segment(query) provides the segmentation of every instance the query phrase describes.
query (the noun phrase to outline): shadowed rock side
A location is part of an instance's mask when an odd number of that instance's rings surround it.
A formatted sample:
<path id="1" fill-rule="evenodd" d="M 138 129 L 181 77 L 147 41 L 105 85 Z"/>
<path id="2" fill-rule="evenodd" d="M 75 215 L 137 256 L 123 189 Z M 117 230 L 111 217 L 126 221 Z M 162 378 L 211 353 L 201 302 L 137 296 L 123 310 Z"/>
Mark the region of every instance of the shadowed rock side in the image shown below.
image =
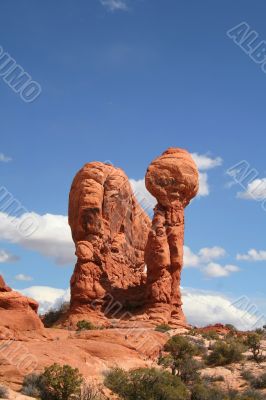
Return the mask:
<path id="1" fill-rule="evenodd" d="M 98 318 L 106 312 L 106 306 L 119 301 L 120 305 L 133 307 L 143 305 L 144 301 L 146 276 L 144 272 L 144 251 L 151 223 L 148 217 L 141 208 L 134 197 L 128 178 L 122 170 L 105 163 L 93 162 L 85 165 L 77 174 L 72 184 L 69 199 L 69 222 L 76 247 L 77 263 L 71 281 L 71 300 L 70 313 L 68 319 L 70 323 L 74 323 L 89 314 L 93 321 L 93 316 Z M 114 313 L 114 307 L 110 313 Z"/>
<path id="2" fill-rule="evenodd" d="M 38 310 L 38 303 L 34 300 L 30 298 L 24 296 L 8 287 L 5 283 L 2 277 L 0 275 L 0 338 L 4 331 L 5 333 L 8 329 L 13 332 L 22 331 L 38 330 L 43 328 L 43 324 L 37 314 Z"/>
<path id="3" fill-rule="evenodd" d="M 198 170 L 191 156 L 187 151 L 177 148 L 169 148 L 159 157 L 154 160 L 150 165 L 147 171 L 145 179 L 146 189 L 157 199 L 158 203 L 154 210 L 154 217 L 145 252 L 145 261 L 147 265 L 147 300 L 148 304 L 147 311 L 150 319 L 163 323 L 168 323 L 172 325 L 180 325 L 185 324 L 185 318 L 182 309 L 182 305 L 180 289 L 180 279 L 183 262 L 184 226 L 184 209 L 196 194 L 198 190 Z"/>

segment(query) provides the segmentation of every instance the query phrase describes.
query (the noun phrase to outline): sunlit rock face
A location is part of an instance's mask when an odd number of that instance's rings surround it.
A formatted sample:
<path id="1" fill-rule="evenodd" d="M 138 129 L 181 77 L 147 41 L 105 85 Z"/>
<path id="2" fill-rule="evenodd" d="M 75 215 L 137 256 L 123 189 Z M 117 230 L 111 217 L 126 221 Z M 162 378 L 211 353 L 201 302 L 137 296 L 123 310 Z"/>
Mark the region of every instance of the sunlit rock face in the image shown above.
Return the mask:
<path id="1" fill-rule="evenodd" d="M 174 325 L 181 325 L 186 322 L 182 309 L 182 305 L 180 289 L 180 280 L 183 263 L 184 223 L 184 208 L 188 205 L 190 201 L 197 193 L 199 180 L 197 167 L 190 154 L 185 150 L 177 148 L 169 148 L 159 157 L 154 160 L 148 168 L 145 179 L 146 187 L 149 191 L 157 200 L 157 204 L 154 211 L 154 215 L 145 252 L 145 261 L 147 265 L 147 312 L 150 319 Z"/>
<path id="2" fill-rule="evenodd" d="M 198 189 L 198 171 L 193 159 L 187 151 L 177 148 L 170 148 L 152 162 L 147 170 L 145 181 L 147 189 L 157 200 L 152 223 L 138 203 L 132 191 L 128 178 L 122 170 L 106 163 L 92 162 L 85 165 L 74 178 L 69 195 L 69 222 L 76 248 L 77 262 L 71 281 L 71 303 L 68 321 L 73 324 L 82 319 L 86 319 L 105 322 L 108 318 L 117 317 L 121 310 L 129 310 L 128 319 L 136 319 L 152 323 L 165 322 L 175 325 L 185 325 L 180 290 L 180 278 L 183 260 L 184 222 L 184 209 L 196 194 Z"/>
<path id="3" fill-rule="evenodd" d="M 72 185 L 69 198 L 69 222 L 76 247 L 77 263 L 71 281 L 71 318 L 77 320 L 88 313 L 92 315 L 104 313 L 112 298 L 123 306 L 131 305 L 138 306 L 143 305 L 145 293 L 144 287 L 146 276 L 144 272 L 144 251 L 151 223 L 148 217 L 139 205 L 132 191 L 128 178 L 122 170 L 105 163 L 94 162 L 86 164 L 77 174 Z"/>

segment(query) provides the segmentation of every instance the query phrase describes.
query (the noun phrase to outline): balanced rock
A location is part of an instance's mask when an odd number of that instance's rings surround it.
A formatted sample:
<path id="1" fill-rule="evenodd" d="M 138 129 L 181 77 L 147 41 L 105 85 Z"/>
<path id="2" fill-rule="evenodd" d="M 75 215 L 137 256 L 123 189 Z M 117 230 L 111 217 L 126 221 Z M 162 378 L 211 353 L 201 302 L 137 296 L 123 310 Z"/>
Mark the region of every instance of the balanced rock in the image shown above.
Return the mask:
<path id="1" fill-rule="evenodd" d="M 106 307 L 110 307 L 110 302 L 117 304 L 116 308 L 127 306 L 134 306 L 143 305 L 145 293 L 145 275 L 144 252 L 151 223 L 148 217 L 139 205 L 132 191 L 128 178 L 122 170 L 114 167 L 110 164 L 98 162 L 92 162 L 85 165 L 77 174 L 72 184 L 69 199 L 69 222 L 76 248 L 77 262 L 71 281 L 71 300 L 69 320 L 74 322 L 86 317 L 89 313 L 92 321 L 94 315 L 98 316 L 107 314 Z"/>
<path id="2" fill-rule="evenodd" d="M 1 328 L 8 329 L 15 331 L 24 331 L 37 330 L 43 328 L 43 324 L 37 314 L 38 310 L 38 303 L 34 300 L 30 298 L 26 297 L 19 293 L 10 289 L 5 283 L 2 277 L 0 275 L 0 331 L 1 333 Z"/>
<path id="3" fill-rule="evenodd" d="M 191 156 L 187 151 L 179 148 L 169 148 L 159 157 L 154 160 L 148 168 L 145 179 L 146 188 L 157 200 L 157 204 L 154 210 L 154 215 L 145 252 L 145 261 L 147 265 L 147 312 L 150 319 L 160 323 L 168 323 L 172 325 L 180 325 L 185 324 L 185 318 L 182 309 L 182 305 L 180 289 L 180 280 L 183 263 L 184 223 L 184 209 L 189 203 L 192 198 L 197 194 L 198 188 L 198 171 L 196 165 Z"/>

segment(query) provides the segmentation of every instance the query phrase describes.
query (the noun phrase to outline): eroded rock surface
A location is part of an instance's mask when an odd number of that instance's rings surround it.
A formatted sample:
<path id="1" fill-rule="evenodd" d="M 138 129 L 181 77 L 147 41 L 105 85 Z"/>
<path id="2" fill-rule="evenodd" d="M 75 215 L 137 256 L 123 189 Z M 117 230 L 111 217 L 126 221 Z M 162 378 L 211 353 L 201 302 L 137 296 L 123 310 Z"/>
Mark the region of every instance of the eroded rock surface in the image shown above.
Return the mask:
<path id="1" fill-rule="evenodd" d="M 150 220 L 139 205 L 134 196 L 128 179 L 123 171 L 108 164 L 99 162 L 87 163 L 77 174 L 72 185 L 69 198 L 69 222 L 76 247 L 77 263 L 71 281 L 71 298 L 70 321 L 79 320 L 89 312 L 91 316 L 105 312 L 106 303 L 110 304 L 111 299 L 122 305 L 136 306 L 143 304 L 145 292 L 144 251 L 150 227 Z"/>
<path id="2" fill-rule="evenodd" d="M 185 150 L 177 148 L 169 148 L 159 157 L 154 160 L 148 168 L 145 179 L 146 188 L 157 200 L 157 204 L 154 210 L 154 217 L 145 252 L 145 261 L 147 265 L 147 297 L 148 306 L 147 311 L 150 319 L 157 321 L 159 323 L 169 323 L 173 325 L 180 325 L 185 324 L 185 318 L 182 309 L 182 305 L 180 289 L 180 280 L 183 263 L 184 223 L 184 210 L 192 198 L 197 194 L 198 188 L 198 170 L 190 154 Z"/>
<path id="3" fill-rule="evenodd" d="M 12 331 L 10 332 L 37 330 L 43 328 L 43 324 L 37 314 L 38 310 L 38 303 L 34 300 L 30 298 L 26 297 L 19 293 L 10 289 L 5 283 L 2 277 L 0 275 L 0 335 L 8 330 Z"/>

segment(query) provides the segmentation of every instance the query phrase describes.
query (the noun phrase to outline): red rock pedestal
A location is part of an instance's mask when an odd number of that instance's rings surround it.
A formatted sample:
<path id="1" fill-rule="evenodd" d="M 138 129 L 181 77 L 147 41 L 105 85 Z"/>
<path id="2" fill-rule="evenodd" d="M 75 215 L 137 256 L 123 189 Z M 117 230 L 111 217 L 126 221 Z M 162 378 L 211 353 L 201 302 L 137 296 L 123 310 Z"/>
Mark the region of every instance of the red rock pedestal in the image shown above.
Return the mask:
<path id="1" fill-rule="evenodd" d="M 185 325 L 185 318 L 182 309 L 182 305 L 180 289 L 180 280 L 183 263 L 184 223 L 184 209 L 196 194 L 198 190 L 198 173 L 197 168 L 192 158 L 188 152 L 182 149 L 176 148 L 170 148 L 152 162 L 147 171 L 145 180 L 146 186 L 150 193 L 157 199 L 158 203 L 154 211 L 154 216 L 145 251 L 145 261 L 147 265 L 147 313 L 150 319 L 159 323 L 168 323 L 171 325 Z"/>
<path id="2" fill-rule="evenodd" d="M 107 317 L 107 307 L 112 303 L 109 317 L 112 318 L 116 310 L 122 307 L 143 305 L 145 293 L 144 252 L 150 226 L 150 220 L 139 205 L 134 196 L 128 179 L 122 170 L 101 162 L 87 163 L 77 174 L 72 185 L 69 198 L 69 222 L 76 247 L 77 263 L 71 281 L 71 301 L 69 321 L 74 323 L 81 319 L 98 319 L 102 316 Z"/>

